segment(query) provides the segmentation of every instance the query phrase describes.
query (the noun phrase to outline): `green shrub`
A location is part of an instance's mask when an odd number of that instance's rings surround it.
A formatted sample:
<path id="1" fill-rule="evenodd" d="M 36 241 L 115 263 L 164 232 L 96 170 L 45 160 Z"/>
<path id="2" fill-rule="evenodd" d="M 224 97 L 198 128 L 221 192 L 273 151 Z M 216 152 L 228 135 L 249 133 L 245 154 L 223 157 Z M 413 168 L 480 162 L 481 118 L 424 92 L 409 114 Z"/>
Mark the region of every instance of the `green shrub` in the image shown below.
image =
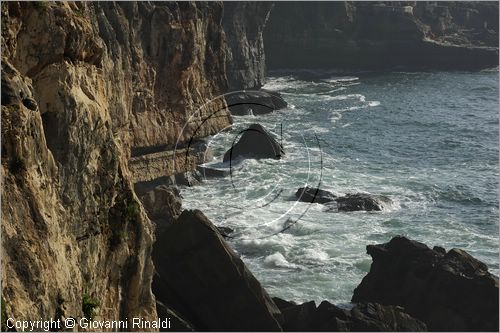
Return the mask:
<path id="1" fill-rule="evenodd" d="M 85 14 L 83 10 L 84 9 L 77 8 L 79 9 L 74 10 L 75 15 L 79 17 L 84 17 L 84 13 Z"/>
<path id="2" fill-rule="evenodd" d="M 100 304 L 97 300 L 92 298 L 88 293 L 84 293 L 82 297 L 82 311 L 85 318 L 92 319 L 95 314 L 95 309 L 100 306 Z"/>
<path id="3" fill-rule="evenodd" d="M 134 201 L 131 201 L 133 202 L 129 203 L 126 209 L 125 216 L 126 221 L 128 222 L 129 220 L 134 218 L 138 216 L 140 211 L 140 207 L 138 203 Z"/>

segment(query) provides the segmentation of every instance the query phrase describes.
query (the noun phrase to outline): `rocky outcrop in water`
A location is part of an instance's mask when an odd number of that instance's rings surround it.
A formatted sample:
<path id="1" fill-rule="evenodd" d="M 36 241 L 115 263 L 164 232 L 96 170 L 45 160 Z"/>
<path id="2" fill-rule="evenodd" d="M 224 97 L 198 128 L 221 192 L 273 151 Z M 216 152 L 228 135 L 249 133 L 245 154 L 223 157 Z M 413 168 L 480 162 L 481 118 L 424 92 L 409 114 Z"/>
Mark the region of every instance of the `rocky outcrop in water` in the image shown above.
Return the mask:
<path id="1" fill-rule="evenodd" d="M 153 286 L 154 294 L 175 309 L 199 330 L 222 331 L 280 331 L 281 314 L 275 304 L 241 260 L 225 242 L 218 230 L 200 211 L 184 211 L 176 222 L 158 236 L 153 253 L 154 260 L 157 265 L 157 274 Z"/>
<path id="2" fill-rule="evenodd" d="M 283 331 L 308 331 L 355 332 L 373 332 L 396 331 L 427 331 L 426 325 L 418 320 L 405 313 L 403 308 L 394 306 L 386 306 L 374 303 L 363 303 L 355 305 L 352 309 L 347 310 L 334 305 L 324 300 L 317 308 L 313 301 L 298 305 L 278 299 L 277 303 L 284 317 Z"/>
<path id="3" fill-rule="evenodd" d="M 243 91 L 233 92 L 225 95 L 229 110 L 234 115 L 257 115 L 270 113 L 276 110 L 279 110 L 287 107 L 287 103 L 283 99 L 279 93 L 263 90 L 257 91 Z"/>
<path id="4" fill-rule="evenodd" d="M 355 70 L 363 69 L 380 70 L 395 68 L 414 69 L 477 69 L 498 66 L 498 2 L 378 2 L 278 2 L 273 9 L 264 33 L 267 66 L 272 69 L 311 68 L 343 68 Z"/>
<path id="5" fill-rule="evenodd" d="M 326 203 L 335 201 L 337 197 L 331 192 L 317 188 L 308 187 L 304 187 L 298 189 L 295 194 L 296 198 L 300 201 L 309 202 L 314 203 L 312 202 L 321 203 Z"/>
<path id="6" fill-rule="evenodd" d="M 338 211 L 381 211 L 385 207 L 391 205 L 392 201 L 388 197 L 381 195 L 377 195 L 362 193 L 358 193 L 354 194 L 348 194 L 342 197 L 336 198 L 337 206 Z"/>
<path id="7" fill-rule="evenodd" d="M 280 159 L 284 154 L 284 150 L 280 143 L 278 143 L 271 133 L 260 124 L 252 124 L 250 127 L 241 132 L 241 136 L 237 142 L 224 154 L 223 161 L 226 162 L 231 161 L 234 163 L 235 160 L 243 157 L 264 158 Z"/>
<path id="8" fill-rule="evenodd" d="M 463 250 L 453 249 L 447 252 L 443 248 L 437 247 L 430 249 L 424 244 L 401 237 L 395 237 L 388 243 L 384 244 L 367 246 L 367 252 L 373 257 L 373 262 L 369 272 L 355 290 L 352 298 L 352 302 L 375 302 L 387 305 L 396 305 L 404 307 L 409 314 L 423 321 L 431 331 L 498 331 L 499 326 L 499 299 L 498 278 L 489 273 L 486 265 L 473 257 Z"/>
<path id="9" fill-rule="evenodd" d="M 363 193 L 346 194 L 345 196 L 338 197 L 331 192 L 317 188 L 307 187 L 300 188 L 296 191 L 295 196 L 299 201 L 324 204 L 328 204 L 331 210 L 348 212 L 353 211 L 380 211 L 392 204 L 392 200 L 386 196 Z M 334 203 L 331 206 L 330 203 Z"/>

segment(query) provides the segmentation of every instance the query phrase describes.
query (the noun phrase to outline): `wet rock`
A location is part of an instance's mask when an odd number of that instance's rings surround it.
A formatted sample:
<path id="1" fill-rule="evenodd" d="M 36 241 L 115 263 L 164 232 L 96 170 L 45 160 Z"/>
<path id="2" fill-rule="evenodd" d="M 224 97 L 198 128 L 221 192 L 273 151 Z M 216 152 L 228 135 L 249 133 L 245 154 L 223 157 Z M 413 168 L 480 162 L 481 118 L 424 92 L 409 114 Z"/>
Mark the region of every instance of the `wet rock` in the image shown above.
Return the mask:
<path id="1" fill-rule="evenodd" d="M 276 140 L 269 131 L 267 131 L 261 124 L 252 124 L 250 127 L 243 131 L 239 141 L 235 144 L 224 154 L 223 161 L 225 162 L 234 160 L 241 157 L 266 158 L 280 159 L 284 155 L 284 151 L 281 145 Z"/>
<path id="2" fill-rule="evenodd" d="M 498 278 L 489 273 L 486 265 L 462 250 L 454 249 L 444 253 L 441 249 L 430 249 L 424 244 L 399 236 L 393 238 L 389 243 L 367 246 L 367 252 L 372 256 L 373 260 L 369 273 L 364 277 L 361 283 L 355 290 L 352 298 L 352 302 L 375 302 L 383 304 L 398 305 L 404 307 L 409 314 L 425 322 L 431 331 L 498 331 L 499 315 L 499 301 Z"/>
<path id="3" fill-rule="evenodd" d="M 298 305 L 294 302 L 288 301 L 282 299 L 278 297 L 274 297 L 272 298 L 274 302 L 280 310 L 282 310 L 288 307 L 294 306 Z"/>
<path id="4" fill-rule="evenodd" d="M 381 211 L 386 205 L 390 205 L 391 201 L 388 197 L 381 195 L 376 195 L 361 193 L 354 194 L 348 194 L 345 196 L 336 198 L 337 206 L 339 211 Z"/>
<path id="5" fill-rule="evenodd" d="M 231 228 L 227 227 L 216 227 L 220 234 L 225 238 L 230 237 L 230 235 L 235 231 Z"/>
<path id="6" fill-rule="evenodd" d="M 283 325 L 283 331 L 310 331 L 314 326 L 316 318 L 316 313 L 317 309 L 314 301 L 312 301 L 297 305 L 289 306 L 283 309 L 280 309 L 283 315 L 284 322 Z"/>
<path id="7" fill-rule="evenodd" d="M 284 320 L 283 327 L 284 331 L 364 331 L 368 332 L 379 331 L 426 331 L 426 325 L 422 322 L 412 317 L 405 312 L 403 308 L 395 306 L 386 306 L 374 303 L 366 303 L 358 304 L 349 310 L 341 308 L 324 300 L 317 308 L 313 301 L 304 303 L 299 305 L 290 304 L 289 302 L 284 301 L 277 303 L 283 305 L 280 309 L 283 315 Z"/>
<path id="8" fill-rule="evenodd" d="M 176 222 L 158 236 L 153 251 L 153 258 L 157 272 L 153 285 L 154 295 L 161 301 L 165 302 L 199 330 L 222 331 L 280 331 L 281 313 L 266 292 L 240 259 L 226 243 L 216 228 L 202 212 L 185 210 Z"/>
<path id="9" fill-rule="evenodd" d="M 180 173 L 174 175 L 176 185 L 185 186 L 193 186 L 198 185 L 200 184 L 202 180 L 202 176 L 198 170 L 194 170 L 192 171 L 188 171 Z"/>
<path id="10" fill-rule="evenodd" d="M 229 109 L 233 115 L 247 115 L 252 114 L 256 115 L 269 113 L 275 110 L 286 108 L 287 104 L 283 99 L 279 93 L 265 90 L 260 90 L 258 91 L 243 91 L 233 92 L 226 95 L 225 96 Z"/>
<path id="11" fill-rule="evenodd" d="M 209 178 L 215 178 L 228 176 L 230 174 L 230 170 L 228 169 L 218 169 L 203 165 L 201 165 L 197 166 L 197 168 L 202 177 Z"/>
<path id="12" fill-rule="evenodd" d="M 335 201 L 336 197 L 334 194 L 328 191 L 317 188 L 307 187 L 298 189 L 295 195 L 299 201 L 309 202 L 324 203 Z"/>

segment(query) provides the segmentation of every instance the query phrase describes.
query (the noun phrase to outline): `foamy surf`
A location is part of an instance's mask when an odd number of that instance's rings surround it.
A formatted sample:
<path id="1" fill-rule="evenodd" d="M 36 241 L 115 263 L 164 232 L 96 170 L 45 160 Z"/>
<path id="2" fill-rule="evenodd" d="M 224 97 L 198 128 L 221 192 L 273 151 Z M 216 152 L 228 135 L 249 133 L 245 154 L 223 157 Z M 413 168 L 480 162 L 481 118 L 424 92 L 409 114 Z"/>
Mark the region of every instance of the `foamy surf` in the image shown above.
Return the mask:
<path id="1" fill-rule="evenodd" d="M 283 139 L 287 157 L 281 160 L 250 160 L 242 162 L 242 168 L 233 175 L 234 188 L 229 177 L 207 180 L 203 185 L 182 189 L 184 208 L 200 208 L 214 223 L 234 229 L 234 237 L 228 240 L 271 295 L 299 302 L 328 300 L 335 303 L 349 302 L 352 292 L 369 269 L 372 260 L 366 254 L 366 245 L 385 242 L 395 235 L 402 234 L 430 245 L 440 245 L 446 248 L 461 247 L 488 264 L 493 274 L 498 274 L 498 144 L 498 115 L 493 111 L 499 102 L 487 98 L 491 89 L 470 89 L 470 87 L 491 87 L 498 90 L 498 78 L 491 73 L 474 74 L 458 73 L 388 74 L 348 81 L 339 81 L 336 72 L 322 75 L 333 82 L 321 80 L 314 82 L 298 79 L 292 75 L 270 78 L 264 88 L 281 92 L 287 102 L 295 107 L 260 116 L 236 116 L 233 128 L 214 137 L 210 145 L 214 152 L 213 166 L 217 167 L 236 134 L 251 123 L 260 123 Z M 350 193 L 366 193 L 387 195 L 393 203 L 376 212 L 336 212 L 321 204 L 296 201 L 295 192 L 302 186 L 318 186 L 340 196 Z M 478 100 L 492 105 L 478 107 Z M 466 101 L 463 105 L 456 102 L 457 96 Z M 466 117 L 472 108 L 476 117 Z M 451 140 L 468 144 L 446 144 Z"/>

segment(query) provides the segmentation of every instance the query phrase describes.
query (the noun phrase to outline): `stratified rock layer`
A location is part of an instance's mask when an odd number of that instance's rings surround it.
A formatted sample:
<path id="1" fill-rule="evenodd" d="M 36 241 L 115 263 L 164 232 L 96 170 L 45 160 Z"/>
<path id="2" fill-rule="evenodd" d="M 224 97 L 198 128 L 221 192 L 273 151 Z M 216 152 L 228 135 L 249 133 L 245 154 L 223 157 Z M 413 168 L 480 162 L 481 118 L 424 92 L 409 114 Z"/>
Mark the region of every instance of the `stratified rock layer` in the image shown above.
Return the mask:
<path id="1" fill-rule="evenodd" d="M 229 48 L 227 54 L 226 63 L 228 74 L 228 91 L 260 88 L 263 85 L 265 76 L 265 57 L 263 35 L 265 25 L 269 17 L 271 9 L 274 5 L 272 2 L 267 2 L 244 1 L 240 2 L 228 2 L 224 3 L 224 7 L 223 26 L 226 33 Z"/>
<path id="2" fill-rule="evenodd" d="M 447 252 L 441 248 L 430 249 L 424 244 L 401 237 L 395 237 L 388 243 L 384 244 L 367 246 L 367 252 L 373 257 L 373 263 L 368 274 L 354 292 L 352 302 L 375 302 L 388 305 L 398 305 L 404 307 L 409 314 L 425 322 L 431 331 L 498 331 L 499 315 L 499 301 L 498 278 L 490 274 L 485 264 L 474 258 L 462 250 L 454 249 Z"/>

